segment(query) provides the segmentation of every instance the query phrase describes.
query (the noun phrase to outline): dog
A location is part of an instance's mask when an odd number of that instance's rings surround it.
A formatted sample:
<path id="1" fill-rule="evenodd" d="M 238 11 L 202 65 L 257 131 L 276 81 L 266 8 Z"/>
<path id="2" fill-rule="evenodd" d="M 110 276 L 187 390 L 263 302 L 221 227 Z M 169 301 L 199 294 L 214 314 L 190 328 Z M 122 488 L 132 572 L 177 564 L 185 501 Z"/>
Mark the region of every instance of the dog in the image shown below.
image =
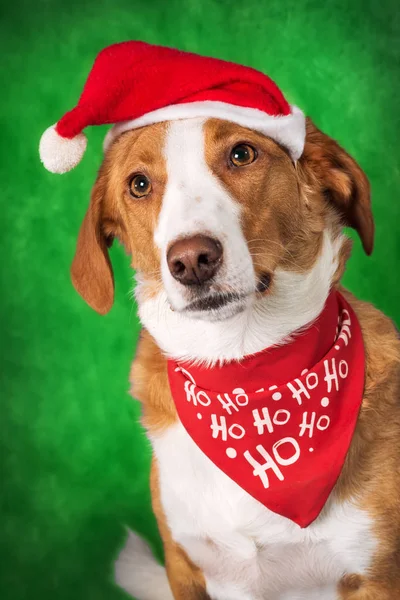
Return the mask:
<path id="1" fill-rule="evenodd" d="M 267 510 L 250 497 L 246 497 L 200 453 L 179 422 L 169 389 L 165 357 L 208 363 L 235 360 L 278 344 L 319 316 L 330 289 L 338 286 L 350 253 L 350 241 L 342 234 L 342 222 L 355 226 L 368 253 L 372 250 L 373 232 L 368 181 L 359 167 L 338 145 L 308 121 L 304 154 L 295 166 L 281 147 L 260 134 L 220 120 L 189 119 L 149 126 L 122 135 L 107 152 L 93 191 L 91 202 L 80 233 L 72 271 L 73 283 L 89 304 L 101 312 L 112 303 L 112 272 L 106 251 L 107 241 L 117 237 L 131 255 L 137 279 L 136 294 L 143 331 L 131 373 L 132 395 L 143 403 L 143 422 L 154 450 L 151 480 L 153 506 L 164 544 L 171 594 L 166 580 L 150 579 L 142 597 L 136 590 L 140 577 L 137 554 L 130 564 L 132 537 L 117 564 L 117 578 L 125 589 L 148 600 L 213 598 L 217 600 L 306 599 L 396 599 L 400 591 L 400 411 L 398 382 L 399 342 L 393 323 L 375 308 L 344 291 L 361 324 L 367 359 L 364 397 L 358 423 L 344 469 L 322 516 L 304 531 Z M 183 239 L 177 254 L 196 252 L 202 236 L 211 236 L 223 245 L 226 265 L 220 282 L 214 274 L 217 298 L 221 289 L 246 297 L 215 307 L 206 303 L 197 310 L 185 310 L 193 294 L 201 296 L 201 284 L 194 289 L 178 280 L 164 258 L 174 241 Z M 138 169 L 151 175 L 153 188 L 144 201 L 124 197 L 125 177 Z M 220 157 L 244 140 L 259 153 L 253 164 L 231 170 Z M 266 273 L 272 280 L 266 292 L 256 291 Z M 242 222 L 237 215 L 237 203 L 242 207 Z"/>
<path id="2" fill-rule="evenodd" d="M 258 131 L 223 118 L 204 116 L 163 120 L 123 132 L 109 144 L 92 191 L 89 207 L 81 227 L 71 271 L 73 284 L 85 301 L 103 315 L 113 304 L 114 283 L 108 248 L 116 238 L 130 255 L 136 279 L 135 293 L 142 331 L 131 373 L 132 396 L 143 404 L 142 422 L 153 449 L 150 484 L 153 505 L 165 551 L 165 568 L 156 563 L 147 544 L 132 532 L 116 563 L 116 582 L 138 600 L 394 600 L 400 597 L 400 456 L 399 337 L 393 322 L 372 305 L 354 296 L 340 285 L 352 245 L 342 230 L 347 225 L 357 231 L 366 254 L 372 253 L 374 232 L 368 179 L 359 166 L 339 144 L 306 119 L 304 149 L 296 161 L 282 143 Z M 193 408 L 196 399 L 190 373 L 226 368 L 275 348 L 284 353 L 320 319 L 331 296 L 338 293 L 359 325 L 365 356 L 365 371 L 360 371 L 360 405 L 342 468 L 321 510 L 302 526 L 262 503 L 207 457 L 194 440 L 206 402 Z M 183 365 L 187 378 L 187 404 L 195 411 L 188 427 L 183 425 L 181 410 L 172 396 L 168 365 Z M 290 459 L 282 459 L 269 478 L 283 479 Z M 239 411 L 234 413 L 239 432 L 243 425 Z M 307 501 L 306 494 L 294 502 L 301 507 Z"/>

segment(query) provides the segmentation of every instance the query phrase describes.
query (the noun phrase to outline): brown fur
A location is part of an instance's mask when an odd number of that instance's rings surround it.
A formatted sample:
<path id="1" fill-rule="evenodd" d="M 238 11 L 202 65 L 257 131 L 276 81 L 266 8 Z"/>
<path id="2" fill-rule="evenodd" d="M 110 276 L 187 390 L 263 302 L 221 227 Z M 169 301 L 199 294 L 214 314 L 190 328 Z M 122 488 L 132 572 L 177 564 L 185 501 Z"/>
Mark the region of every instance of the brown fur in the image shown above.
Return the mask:
<path id="1" fill-rule="evenodd" d="M 310 183 L 313 189 L 323 193 L 328 201 L 341 216 L 345 224 L 353 228 L 359 233 L 365 252 L 371 255 L 374 239 L 374 225 L 370 202 L 370 188 L 368 180 L 363 171 L 351 157 L 333 140 L 317 129 L 310 119 L 307 119 L 306 142 L 303 154 L 299 162 L 306 167 L 308 172 L 312 174 Z"/>
<path id="2" fill-rule="evenodd" d="M 285 150 L 258 133 L 212 118 L 206 125 L 206 159 L 210 167 L 243 208 L 243 230 L 252 253 L 256 272 L 273 272 L 277 266 L 293 271 L 304 272 L 312 266 L 320 250 L 323 231 L 328 228 L 336 237 L 345 223 L 358 231 L 367 254 L 371 252 L 373 244 L 373 224 L 370 206 L 368 181 L 358 165 L 334 142 L 308 121 L 306 145 L 300 161 L 294 167 Z M 369 572 L 364 578 L 355 573 L 344 577 L 338 588 L 341 600 L 393 600 L 400 597 L 400 457 L 399 342 L 393 323 L 376 309 L 345 292 L 357 314 L 363 331 L 366 353 L 365 395 L 355 436 L 335 492 L 339 500 L 353 499 L 372 516 L 379 545 Z M 132 256 L 132 265 L 140 270 L 149 283 L 145 294 L 154 294 L 160 283 L 160 258 L 152 240 L 166 182 L 166 169 L 161 151 L 167 125 L 161 124 L 124 134 L 111 147 L 101 168 L 79 237 L 72 272 L 74 285 L 91 306 L 103 314 L 112 306 L 113 280 L 106 247 L 114 237 L 118 237 Z M 177 414 L 169 390 L 165 358 L 148 332 L 143 331 L 131 375 L 133 395 L 143 403 L 143 424 L 152 435 L 176 422 Z M 177 600 L 207 600 L 204 578 L 182 549 L 172 539 L 161 505 L 156 462 L 154 460 L 151 479 L 153 506 L 164 543 L 167 569 L 174 595 Z M 229 166 L 229 152 L 234 145 L 245 142 L 257 148 L 259 158 L 252 165 L 236 170 Z M 153 188 L 150 197 L 134 201 L 127 192 L 127 183 L 131 175 L 142 171 L 150 177 Z M 333 283 L 338 286 L 350 251 L 350 243 L 346 242 L 341 249 L 338 268 Z"/>
<path id="3" fill-rule="evenodd" d="M 363 581 L 359 589 L 354 592 L 344 579 L 341 592 L 344 600 L 394 600 L 400 597 L 400 368 L 400 343 L 398 335 L 392 322 L 371 305 L 364 303 L 345 291 L 345 295 L 351 303 L 359 319 L 362 330 L 366 354 L 366 377 L 363 403 L 352 445 L 339 481 L 336 487 L 336 493 L 339 499 L 357 498 L 357 502 L 361 509 L 365 509 L 373 519 L 375 536 L 379 541 L 377 552 L 368 575 Z"/>
<path id="4" fill-rule="evenodd" d="M 209 167 L 224 184 L 234 198 L 238 200 L 242 208 L 242 229 L 253 257 L 254 268 L 258 275 L 267 272 L 272 274 L 278 266 L 298 272 L 304 272 L 310 269 L 313 264 L 321 246 L 324 223 L 322 210 L 325 206 L 321 203 L 321 210 L 310 211 L 301 193 L 301 187 L 296 169 L 287 152 L 270 139 L 256 132 L 241 127 L 235 124 L 211 118 L 205 126 L 206 161 Z M 229 162 L 230 149 L 242 142 L 256 148 L 258 155 L 257 160 L 253 163 L 241 168 L 232 167 Z"/>
<path id="5" fill-rule="evenodd" d="M 76 254 L 71 269 L 72 280 L 75 287 L 89 305 L 102 314 L 108 312 L 113 304 L 114 286 L 111 263 L 108 258 L 107 246 L 111 245 L 114 238 L 118 238 L 132 258 L 132 267 L 144 273 L 152 283 L 147 293 L 154 293 L 154 289 L 160 281 L 160 256 L 153 242 L 153 233 L 157 222 L 167 178 L 165 162 L 162 151 L 166 130 L 166 124 L 162 123 L 151 127 L 127 132 L 119 137 L 107 153 L 100 170 L 92 192 L 90 204 L 79 234 Z M 149 196 L 142 198 L 133 198 L 129 193 L 129 179 L 136 173 L 143 173 L 148 176 L 152 183 L 152 190 Z"/>

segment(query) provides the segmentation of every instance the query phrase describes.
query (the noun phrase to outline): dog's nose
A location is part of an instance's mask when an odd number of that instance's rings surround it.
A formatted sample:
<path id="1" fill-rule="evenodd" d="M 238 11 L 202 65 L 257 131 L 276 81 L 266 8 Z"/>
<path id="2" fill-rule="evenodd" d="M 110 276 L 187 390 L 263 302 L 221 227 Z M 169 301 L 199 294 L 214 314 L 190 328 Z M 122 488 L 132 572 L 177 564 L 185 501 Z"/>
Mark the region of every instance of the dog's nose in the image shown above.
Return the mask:
<path id="1" fill-rule="evenodd" d="M 174 242 L 167 252 L 167 261 L 170 272 L 173 277 L 182 284 L 187 286 L 194 285 L 200 285 L 209 280 L 216 274 L 222 263 L 222 258 L 223 252 L 221 243 L 219 241 L 204 235 L 195 235 L 195 236 L 184 238 Z"/>

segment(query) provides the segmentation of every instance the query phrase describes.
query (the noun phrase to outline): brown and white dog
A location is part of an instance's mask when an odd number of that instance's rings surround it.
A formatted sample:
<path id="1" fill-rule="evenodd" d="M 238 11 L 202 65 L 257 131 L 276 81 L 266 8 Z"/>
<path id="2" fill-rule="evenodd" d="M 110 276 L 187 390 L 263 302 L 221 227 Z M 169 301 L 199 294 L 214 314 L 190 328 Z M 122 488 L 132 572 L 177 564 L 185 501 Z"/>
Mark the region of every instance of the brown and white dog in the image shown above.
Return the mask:
<path id="1" fill-rule="evenodd" d="M 72 280 L 79 293 L 98 313 L 106 313 L 113 304 L 113 276 L 107 248 L 116 237 L 131 255 L 137 283 L 135 290 L 143 331 L 131 373 L 132 395 L 143 403 L 143 423 L 153 448 L 151 488 L 154 509 L 165 548 L 166 571 L 151 558 L 149 548 L 132 533 L 116 564 L 117 583 L 141 600 L 394 600 L 400 598 L 400 453 L 399 340 L 393 323 L 378 310 L 340 288 L 359 318 L 366 352 L 365 392 L 357 426 L 343 471 L 321 515 L 306 529 L 272 512 L 243 491 L 201 453 L 180 423 L 169 389 L 165 357 L 211 364 L 239 359 L 285 340 L 318 317 L 331 289 L 339 286 L 352 243 L 342 233 L 343 224 L 356 228 L 367 254 L 373 250 L 373 229 L 368 180 L 358 165 L 341 147 L 307 120 L 304 152 L 296 164 L 279 144 L 258 132 L 215 118 L 187 118 L 149 125 L 120 135 L 106 152 L 81 229 L 72 268 Z"/>

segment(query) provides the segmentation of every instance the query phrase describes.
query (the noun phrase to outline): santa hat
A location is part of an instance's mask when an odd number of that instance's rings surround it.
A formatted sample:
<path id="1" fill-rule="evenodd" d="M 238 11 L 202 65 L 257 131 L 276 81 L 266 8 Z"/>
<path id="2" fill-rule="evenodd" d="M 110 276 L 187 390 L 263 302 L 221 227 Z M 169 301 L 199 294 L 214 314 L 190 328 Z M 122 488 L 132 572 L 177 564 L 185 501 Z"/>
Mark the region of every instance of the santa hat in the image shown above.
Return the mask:
<path id="1" fill-rule="evenodd" d="M 276 84 L 266 75 L 251 68 L 212 58 L 136 41 L 129 41 L 107 47 L 99 53 L 90 72 L 77 106 L 63 116 L 57 123 L 46 130 L 42 136 L 39 149 L 41 160 L 48 170 L 55 173 L 64 173 L 75 167 L 80 162 L 88 142 L 82 130 L 89 125 L 114 124 L 105 138 L 105 149 L 124 131 L 164 121 L 195 117 L 213 117 L 227 120 L 260 132 L 272 138 L 286 148 L 295 162 L 302 154 L 305 136 L 305 120 L 303 112 L 294 106 L 290 106 Z"/>

